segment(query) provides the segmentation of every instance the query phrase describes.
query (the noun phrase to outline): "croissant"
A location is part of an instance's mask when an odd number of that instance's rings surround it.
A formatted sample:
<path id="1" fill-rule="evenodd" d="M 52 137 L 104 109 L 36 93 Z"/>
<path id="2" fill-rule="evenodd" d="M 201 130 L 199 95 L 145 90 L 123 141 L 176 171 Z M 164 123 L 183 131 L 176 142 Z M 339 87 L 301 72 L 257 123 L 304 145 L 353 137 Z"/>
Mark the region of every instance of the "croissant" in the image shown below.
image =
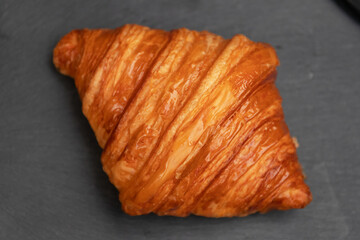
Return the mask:
<path id="1" fill-rule="evenodd" d="M 63 74 L 74 78 L 82 103 L 82 111 L 87 118 L 103 151 L 101 158 L 103 168 L 118 191 L 123 210 L 129 215 L 141 215 L 153 212 L 159 215 L 187 216 L 191 214 L 209 217 L 245 216 L 257 212 L 264 213 L 273 209 L 283 210 L 305 207 L 313 198 L 305 182 L 301 167 L 297 159 L 295 144 L 284 121 L 280 95 L 275 85 L 276 71 L 279 61 L 273 48 L 267 44 L 254 42 L 242 35 L 235 35 L 230 41 L 206 31 L 198 32 L 183 28 L 170 31 L 157 30 L 137 25 L 125 25 L 117 29 L 75 30 L 69 33 L 60 40 L 53 52 L 53 61 L 57 69 Z"/>

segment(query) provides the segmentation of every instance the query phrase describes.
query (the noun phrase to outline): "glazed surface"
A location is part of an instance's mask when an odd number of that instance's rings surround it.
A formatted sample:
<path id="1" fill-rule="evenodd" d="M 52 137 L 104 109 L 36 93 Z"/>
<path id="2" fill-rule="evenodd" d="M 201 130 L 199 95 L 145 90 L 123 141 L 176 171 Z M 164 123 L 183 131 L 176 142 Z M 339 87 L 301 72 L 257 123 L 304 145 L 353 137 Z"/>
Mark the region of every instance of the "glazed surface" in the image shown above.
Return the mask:
<path id="1" fill-rule="evenodd" d="M 104 171 L 118 190 L 124 211 L 131 215 L 139 215 L 153 212 L 160 215 L 186 216 L 190 214 L 212 217 L 244 216 L 256 212 L 266 212 L 272 209 L 282 210 L 305 207 L 311 200 L 311 193 L 304 181 L 304 177 L 296 156 L 296 149 L 284 120 L 281 104 L 281 98 L 275 86 L 276 71 L 279 61 L 273 48 L 267 44 L 254 42 L 242 35 L 236 35 L 229 40 L 205 31 L 201 32 L 179 29 L 170 31 L 156 30 L 137 25 L 126 25 L 118 29 L 76 30 L 69 33 L 60 41 L 54 50 L 54 63 L 61 73 L 73 77 L 83 104 L 83 111 L 96 135 L 99 145 L 104 149 L 101 159 Z"/>

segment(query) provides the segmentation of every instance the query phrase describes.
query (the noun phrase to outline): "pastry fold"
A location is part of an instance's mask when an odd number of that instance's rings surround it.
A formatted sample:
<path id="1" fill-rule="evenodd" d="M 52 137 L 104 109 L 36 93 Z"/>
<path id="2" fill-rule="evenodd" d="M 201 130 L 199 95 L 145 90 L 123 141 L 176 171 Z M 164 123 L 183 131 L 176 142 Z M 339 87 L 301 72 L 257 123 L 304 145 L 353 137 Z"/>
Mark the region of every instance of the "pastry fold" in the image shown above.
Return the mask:
<path id="1" fill-rule="evenodd" d="M 117 29 L 75 30 L 63 37 L 54 50 L 53 61 L 57 69 L 63 74 L 74 78 L 82 103 L 82 109 L 90 124 L 103 151 L 101 159 L 103 167 L 110 180 L 119 191 L 119 197 L 124 211 L 131 215 L 154 213 L 161 215 L 186 216 L 193 214 L 210 217 L 244 216 L 257 212 L 263 213 L 273 209 L 283 210 L 304 207 L 311 201 L 312 197 L 297 159 L 296 149 L 285 122 L 281 105 L 281 98 L 275 86 L 276 68 L 279 64 L 275 51 L 270 45 L 251 41 L 243 35 L 235 35 L 230 41 L 206 31 L 196 32 L 184 28 L 170 31 L 157 30 L 137 25 L 125 25 Z"/>

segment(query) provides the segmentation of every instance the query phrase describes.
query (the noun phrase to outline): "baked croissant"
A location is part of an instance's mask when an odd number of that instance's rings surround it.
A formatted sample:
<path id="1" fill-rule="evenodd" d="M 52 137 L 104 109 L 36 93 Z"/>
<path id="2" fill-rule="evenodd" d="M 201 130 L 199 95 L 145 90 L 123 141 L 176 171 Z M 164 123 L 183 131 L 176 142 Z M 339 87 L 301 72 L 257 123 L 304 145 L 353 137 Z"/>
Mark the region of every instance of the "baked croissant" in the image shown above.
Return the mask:
<path id="1" fill-rule="evenodd" d="M 54 50 L 53 60 L 56 67 L 60 72 L 73 78 L 82 101 L 82 109 L 90 124 L 103 151 L 101 159 L 104 170 L 120 193 L 119 197 L 124 211 L 131 215 L 154 213 L 161 215 L 186 216 L 192 214 L 210 217 L 244 216 L 257 212 L 263 213 L 273 209 L 283 210 L 304 207 L 311 201 L 312 197 L 297 159 L 296 148 L 285 123 L 281 105 L 281 98 L 275 86 L 276 71 L 279 61 L 273 48 L 267 44 L 254 42 L 242 35 L 237 35 L 229 40 L 205 31 L 199 32 L 183 28 L 170 31 L 157 30 L 137 25 L 126 25 L 118 29 L 75 30 L 63 37 Z"/>

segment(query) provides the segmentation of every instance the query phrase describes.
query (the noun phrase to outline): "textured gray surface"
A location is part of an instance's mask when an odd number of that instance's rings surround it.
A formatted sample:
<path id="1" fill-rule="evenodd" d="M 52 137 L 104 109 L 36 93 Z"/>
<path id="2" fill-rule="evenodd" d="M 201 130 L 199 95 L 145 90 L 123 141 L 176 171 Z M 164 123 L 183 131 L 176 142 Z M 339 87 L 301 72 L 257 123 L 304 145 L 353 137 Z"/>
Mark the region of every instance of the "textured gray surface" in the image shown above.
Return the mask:
<path id="1" fill-rule="evenodd" d="M 270 1 L 208 0 L 168 1 L 60 1 L 8 1 L 0 0 L 0 212 L 0 239 L 358 239 L 360 222 L 360 164 L 359 160 L 360 132 L 360 20 L 348 14 L 333 1 Z M 210 219 L 193 216 L 186 218 L 147 216 L 129 217 L 121 211 L 116 192 L 101 169 L 100 158 L 101 151 L 89 126 L 81 111 L 81 104 L 72 80 L 57 73 L 51 63 L 52 49 L 63 35 L 75 28 L 113 28 L 126 23 L 136 23 L 156 28 L 169 29 L 184 27 L 199 30 L 207 30 L 229 37 L 237 33 L 244 33 L 253 40 L 267 42 L 276 47 L 281 62 L 277 83 L 284 101 L 283 105 L 287 122 L 293 135 L 299 139 L 300 146 L 298 154 L 314 198 L 313 202 L 305 209 L 282 212 L 274 212 L 264 215 L 257 214 L 246 218 Z"/>

